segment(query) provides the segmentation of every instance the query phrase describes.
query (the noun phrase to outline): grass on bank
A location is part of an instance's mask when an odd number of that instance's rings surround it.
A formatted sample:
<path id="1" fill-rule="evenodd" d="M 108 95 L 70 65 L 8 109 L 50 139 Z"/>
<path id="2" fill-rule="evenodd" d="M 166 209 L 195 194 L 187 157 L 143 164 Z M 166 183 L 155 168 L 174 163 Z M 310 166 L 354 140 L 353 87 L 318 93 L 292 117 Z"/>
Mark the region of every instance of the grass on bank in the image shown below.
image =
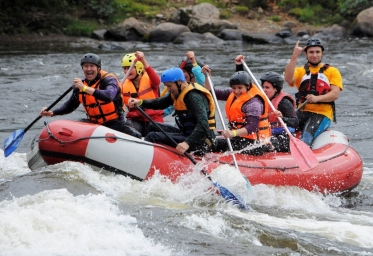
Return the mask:
<path id="1" fill-rule="evenodd" d="M 86 36 L 91 34 L 94 30 L 108 27 L 121 22 L 125 19 L 132 16 L 138 19 L 151 19 L 157 14 L 163 14 L 172 7 L 176 8 L 185 7 L 185 0 L 138 0 L 134 1 L 124 0 L 16 0 L 17 5 L 10 1 L 0 1 L 0 34 L 53 33 L 63 33 L 75 36 Z M 251 12 L 251 17 L 259 18 L 257 11 L 260 6 L 269 17 L 268 19 L 276 22 L 282 20 L 279 11 L 296 17 L 299 21 L 313 25 L 328 25 L 345 23 L 350 24 L 359 12 L 371 6 L 371 0 L 315 0 L 311 1 L 305 0 L 236 0 L 234 4 L 227 0 L 196 0 L 195 3 L 210 3 L 220 9 L 220 18 L 229 19 L 234 12 L 246 17 Z M 273 7 L 277 7 L 273 13 Z"/>

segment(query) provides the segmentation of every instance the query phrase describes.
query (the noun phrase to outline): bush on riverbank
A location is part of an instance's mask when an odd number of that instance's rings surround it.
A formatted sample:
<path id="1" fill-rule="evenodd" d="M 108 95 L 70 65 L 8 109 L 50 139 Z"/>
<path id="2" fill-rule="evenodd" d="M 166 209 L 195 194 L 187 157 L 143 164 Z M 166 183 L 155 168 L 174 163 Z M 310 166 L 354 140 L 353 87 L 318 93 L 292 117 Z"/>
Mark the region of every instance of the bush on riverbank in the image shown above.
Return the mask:
<path id="1" fill-rule="evenodd" d="M 281 13 L 288 13 L 296 17 L 299 21 L 315 25 L 326 25 L 346 23 L 351 23 L 358 13 L 371 5 L 371 0 L 314 0 L 311 5 L 308 0 L 279 0 L 275 1 L 261 0 L 168 0 L 140 0 L 136 1 L 120 0 L 18 0 L 14 1 L 0 1 L 0 34 L 22 34 L 35 33 L 48 34 L 53 33 L 77 36 L 89 36 L 94 30 L 118 23 L 131 16 L 140 19 L 152 19 L 156 14 L 163 13 L 167 16 L 167 11 L 172 7 L 178 8 L 184 6 L 186 2 L 194 4 L 205 2 L 211 3 L 220 9 L 222 18 L 228 19 L 233 12 L 245 15 L 249 12 L 260 8 L 272 11 L 271 16 L 275 20 L 281 20 Z"/>

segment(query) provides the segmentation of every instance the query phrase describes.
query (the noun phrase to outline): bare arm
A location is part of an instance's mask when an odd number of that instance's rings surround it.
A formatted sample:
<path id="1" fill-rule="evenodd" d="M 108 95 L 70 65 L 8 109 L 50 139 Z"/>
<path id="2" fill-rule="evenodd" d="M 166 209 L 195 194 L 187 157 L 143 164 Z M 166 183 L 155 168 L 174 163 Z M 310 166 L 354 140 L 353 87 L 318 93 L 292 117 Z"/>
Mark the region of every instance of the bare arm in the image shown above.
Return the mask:
<path id="1" fill-rule="evenodd" d="M 204 86 L 207 90 L 211 91 L 211 86 L 209 82 L 209 79 L 207 79 L 207 75 L 208 73 L 210 77 L 212 80 L 211 75 L 211 70 L 210 70 L 208 65 L 204 65 L 206 66 L 203 66 L 201 71 L 205 76 L 206 77 L 205 80 Z"/>
<path id="2" fill-rule="evenodd" d="M 341 90 L 338 86 L 332 85 L 331 86 L 331 91 L 323 95 L 318 95 L 318 96 L 310 94 L 306 96 L 306 98 L 310 103 L 325 102 L 331 102 L 337 100 L 339 96 L 339 94 Z"/>
<path id="3" fill-rule="evenodd" d="M 286 82 L 290 85 L 292 85 L 294 82 L 294 73 L 296 66 L 298 58 L 302 53 L 304 51 L 305 47 L 300 47 L 299 44 L 299 40 L 298 40 L 294 48 L 294 50 L 291 58 L 286 68 L 285 69 L 284 78 Z"/>

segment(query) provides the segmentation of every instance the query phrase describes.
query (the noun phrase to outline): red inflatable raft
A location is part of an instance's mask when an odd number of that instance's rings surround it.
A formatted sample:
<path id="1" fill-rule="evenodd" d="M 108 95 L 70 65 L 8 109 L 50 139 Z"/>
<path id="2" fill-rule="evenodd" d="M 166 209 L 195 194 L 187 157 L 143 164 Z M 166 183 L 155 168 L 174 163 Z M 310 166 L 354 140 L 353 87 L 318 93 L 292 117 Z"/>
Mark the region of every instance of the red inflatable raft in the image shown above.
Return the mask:
<path id="1" fill-rule="evenodd" d="M 150 143 L 98 125 L 66 120 L 57 120 L 46 125 L 38 136 L 36 136 L 31 145 L 31 151 L 27 153 L 28 165 L 33 170 L 65 161 L 75 161 L 89 164 L 95 168 L 116 172 L 138 180 L 149 179 L 156 171 L 174 181 L 181 175 L 192 170 L 194 166 L 187 157 L 178 154 L 174 148 L 162 145 Z M 348 139 L 341 132 L 329 130 L 319 135 L 313 145 L 313 152 L 319 162 L 319 166 L 307 171 L 301 171 L 291 153 L 267 153 L 261 156 L 254 156 L 236 153 L 237 163 L 242 174 L 247 177 L 252 185 L 261 184 L 280 186 L 296 186 L 311 191 L 318 191 L 322 193 L 335 193 L 350 190 L 358 185 L 362 177 L 363 167 L 362 160 L 357 152 L 349 146 Z M 209 153 L 202 157 L 193 156 L 198 161 L 203 160 L 203 168 L 209 173 L 223 163 L 234 166 L 232 156 L 228 153 Z"/>

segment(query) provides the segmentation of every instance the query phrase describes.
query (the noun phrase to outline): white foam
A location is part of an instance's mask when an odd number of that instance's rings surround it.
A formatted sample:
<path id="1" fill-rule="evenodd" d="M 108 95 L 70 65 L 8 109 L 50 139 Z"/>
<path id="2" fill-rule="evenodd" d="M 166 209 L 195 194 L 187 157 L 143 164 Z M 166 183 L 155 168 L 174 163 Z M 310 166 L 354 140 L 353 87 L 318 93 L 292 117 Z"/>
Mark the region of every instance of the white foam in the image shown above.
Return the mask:
<path id="1" fill-rule="evenodd" d="M 136 218 L 123 214 L 112 200 L 104 195 L 83 195 L 75 197 L 66 190 L 45 191 L 32 196 L 26 196 L 8 201 L 1 201 L 0 206 L 0 249 L 2 255 L 172 255 L 172 251 L 162 244 L 156 243 L 144 236 L 143 232 L 137 227 Z"/>

